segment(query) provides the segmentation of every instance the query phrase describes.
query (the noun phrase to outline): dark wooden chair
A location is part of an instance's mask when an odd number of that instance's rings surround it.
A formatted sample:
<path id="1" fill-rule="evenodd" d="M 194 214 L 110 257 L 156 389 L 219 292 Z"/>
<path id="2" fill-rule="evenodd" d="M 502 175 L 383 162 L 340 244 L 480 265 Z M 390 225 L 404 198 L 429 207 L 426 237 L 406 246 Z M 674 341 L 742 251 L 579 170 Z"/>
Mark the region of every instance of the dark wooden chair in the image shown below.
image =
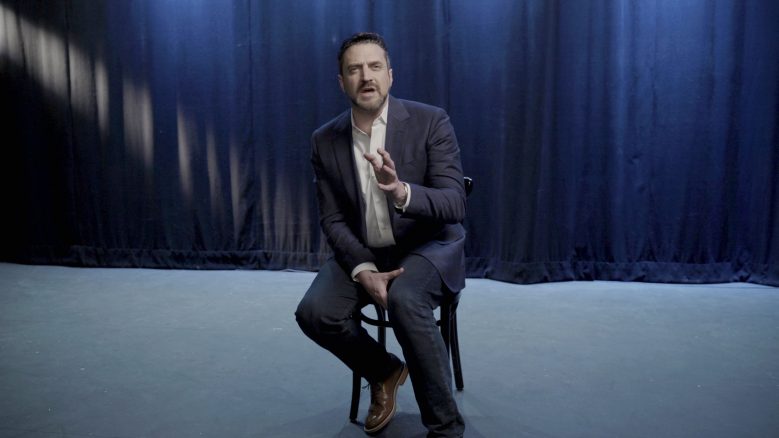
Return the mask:
<path id="1" fill-rule="evenodd" d="M 456 293 L 447 294 L 440 307 L 440 317 L 436 323 L 439 327 L 448 353 L 452 361 L 452 366 L 457 390 L 462 391 L 464 386 L 460 356 L 457 325 L 457 309 L 461 292 Z M 359 317 L 360 322 L 377 327 L 378 333 L 377 339 L 382 346 L 386 346 L 386 329 L 390 326 L 385 309 L 375 303 L 377 319 L 371 318 L 360 312 Z M 352 422 L 356 421 L 359 405 L 361 390 L 361 376 L 353 372 L 352 394 L 349 418 Z M 464 180 L 466 195 L 470 195 L 474 183 L 471 178 L 465 176 Z"/>

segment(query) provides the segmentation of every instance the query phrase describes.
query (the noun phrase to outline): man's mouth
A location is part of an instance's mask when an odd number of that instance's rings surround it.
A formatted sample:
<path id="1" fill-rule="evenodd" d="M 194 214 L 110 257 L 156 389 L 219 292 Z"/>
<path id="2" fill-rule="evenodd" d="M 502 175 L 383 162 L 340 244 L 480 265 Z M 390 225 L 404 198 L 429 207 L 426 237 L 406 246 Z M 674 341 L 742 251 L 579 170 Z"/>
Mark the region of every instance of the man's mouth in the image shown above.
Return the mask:
<path id="1" fill-rule="evenodd" d="M 366 95 L 369 94 L 376 92 L 376 88 L 374 87 L 365 87 L 360 90 L 360 94 Z"/>

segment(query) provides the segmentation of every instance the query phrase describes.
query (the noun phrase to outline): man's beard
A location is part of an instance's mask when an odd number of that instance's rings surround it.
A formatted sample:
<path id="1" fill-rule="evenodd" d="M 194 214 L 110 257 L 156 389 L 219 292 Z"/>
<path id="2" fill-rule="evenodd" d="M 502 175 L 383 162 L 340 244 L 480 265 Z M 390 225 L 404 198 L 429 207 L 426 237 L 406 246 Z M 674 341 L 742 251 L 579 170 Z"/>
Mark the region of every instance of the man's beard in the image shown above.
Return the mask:
<path id="1" fill-rule="evenodd" d="M 386 101 L 388 95 L 384 95 L 377 101 L 373 101 L 376 103 L 363 103 L 359 102 L 357 98 L 352 98 L 350 99 L 353 105 L 362 110 L 366 112 L 371 113 L 375 112 L 382 108 Z"/>

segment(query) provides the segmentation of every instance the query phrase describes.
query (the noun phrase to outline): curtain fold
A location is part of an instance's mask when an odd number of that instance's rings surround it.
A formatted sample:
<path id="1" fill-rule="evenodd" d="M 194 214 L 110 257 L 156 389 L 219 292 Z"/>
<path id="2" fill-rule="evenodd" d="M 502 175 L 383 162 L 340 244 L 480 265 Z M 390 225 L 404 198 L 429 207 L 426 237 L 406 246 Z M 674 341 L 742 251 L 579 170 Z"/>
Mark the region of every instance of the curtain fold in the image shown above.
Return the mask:
<path id="1" fill-rule="evenodd" d="M 218 269 L 316 269 L 330 254 L 318 225 L 309 140 L 312 130 L 349 107 L 336 82 L 339 41 L 356 31 L 375 30 L 387 38 L 394 72 L 393 95 L 441 106 L 449 112 L 461 146 L 464 169 L 476 181 L 466 222 L 468 275 L 522 283 L 589 279 L 676 282 L 748 281 L 779 286 L 779 6 L 776 2 L 580 1 L 439 0 L 426 2 L 304 1 L 75 1 L 51 2 L 0 0 L 0 107 L 4 157 L 0 169 L 5 202 L 0 259 L 13 262 L 100 266 Z"/>

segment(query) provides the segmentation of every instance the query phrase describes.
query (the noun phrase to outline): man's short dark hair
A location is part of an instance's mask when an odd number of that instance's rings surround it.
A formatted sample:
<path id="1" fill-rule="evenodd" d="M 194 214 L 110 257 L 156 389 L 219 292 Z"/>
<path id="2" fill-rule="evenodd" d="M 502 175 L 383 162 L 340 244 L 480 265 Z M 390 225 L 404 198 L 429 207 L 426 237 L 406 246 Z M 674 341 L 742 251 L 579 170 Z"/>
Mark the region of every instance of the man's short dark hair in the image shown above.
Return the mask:
<path id="1" fill-rule="evenodd" d="M 390 61 L 388 51 L 383 37 L 376 33 L 368 32 L 361 32 L 353 35 L 343 41 L 338 54 L 339 73 L 342 73 L 342 62 L 344 53 L 352 46 L 358 44 L 372 43 L 377 45 L 384 50 L 385 58 L 387 63 L 387 67 L 389 70 Z"/>

